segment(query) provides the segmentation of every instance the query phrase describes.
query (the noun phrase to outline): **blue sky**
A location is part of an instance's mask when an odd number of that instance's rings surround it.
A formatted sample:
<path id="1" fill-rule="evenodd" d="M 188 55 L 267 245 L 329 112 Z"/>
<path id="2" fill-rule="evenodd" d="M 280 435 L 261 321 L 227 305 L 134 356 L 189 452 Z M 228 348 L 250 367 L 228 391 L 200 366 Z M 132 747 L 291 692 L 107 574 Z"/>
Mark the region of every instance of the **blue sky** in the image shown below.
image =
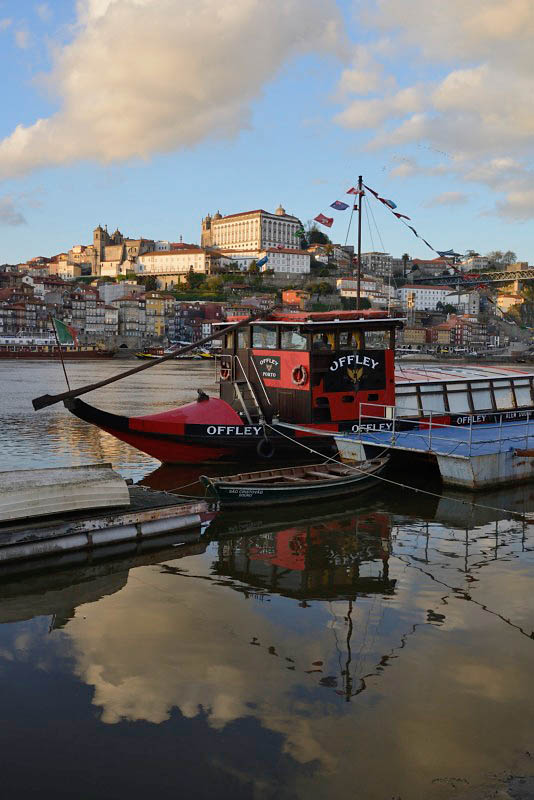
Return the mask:
<path id="1" fill-rule="evenodd" d="M 373 0 L 353 4 L 346 0 L 274 0 L 267 6 L 256 0 L 236 0 L 223 11 L 215 0 L 63 0 L 42 2 L 0 0 L 0 63 L 3 77 L 0 128 L 0 263 L 53 254 L 91 239 L 92 228 L 101 223 L 134 236 L 198 242 L 201 216 L 219 209 L 223 214 L 261 207 L 274 210 L 280 202 L 305 222 L 330 207 L 362 173 L 366 183 L 394 201 L 435 249 L 514 249 L 521 260 L 532 260 L 534 112 L 527 102 L 532 76 L 530 50 L 534 27 L 534 10 L 527 0 L 474 0 L 466 5 L 458 0 L 429 9 L 418 0 Z M 364 218 L 364 247 L 431 258 L 433 254 L 381 205 L 372 205 L 380 237 Z M 331 238 L 346 241 L 348 214 L 331 211 L 336 220 Z"/>

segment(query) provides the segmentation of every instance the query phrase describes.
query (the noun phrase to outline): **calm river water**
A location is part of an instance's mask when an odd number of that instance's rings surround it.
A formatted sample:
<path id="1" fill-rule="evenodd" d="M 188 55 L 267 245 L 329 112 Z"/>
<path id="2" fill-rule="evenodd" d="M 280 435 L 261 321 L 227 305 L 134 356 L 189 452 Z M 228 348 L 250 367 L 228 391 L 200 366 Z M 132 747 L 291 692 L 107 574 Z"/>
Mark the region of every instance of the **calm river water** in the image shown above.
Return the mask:
<path id="1" fill-rule="evenodd" d="M 447 491 L 448 501 L 382 487 L 351 501 L 272 512 L 243 512 L 215 519 L 202 542 L 160 554 L 91 564 L 0 584 L 0 688 L 2 787 L 5 798 L 173 798 L 182 797 L 245 800 L 340 798 L 367 800 L 521 798 L 534 797 L 534 656 L 533 527 L 507 514 L 473 507 L 471 498 Z M 123 475 L 156 488 L 177 488 L 192 482 L 206 468 L 167 468 L 71 416 L 61 405 L 34 413 L 31 398 L 65 388 L 61 372 L 56 364 L 4 362 L 0 364 L 0 454 L 2 470 L 111 461 Z M 117 413 L 154 413 L 194 398 L 198 386 L 214 392 L 212 365 L 202 363 L 165 364 L 88 396 L 90 402 Z M 507 509 L 534 511 L 534 487 L 522 487 L 476 497 L 478 502 Z M 119 372 L 128 362 L 68 364 L 73 387 Z"/>

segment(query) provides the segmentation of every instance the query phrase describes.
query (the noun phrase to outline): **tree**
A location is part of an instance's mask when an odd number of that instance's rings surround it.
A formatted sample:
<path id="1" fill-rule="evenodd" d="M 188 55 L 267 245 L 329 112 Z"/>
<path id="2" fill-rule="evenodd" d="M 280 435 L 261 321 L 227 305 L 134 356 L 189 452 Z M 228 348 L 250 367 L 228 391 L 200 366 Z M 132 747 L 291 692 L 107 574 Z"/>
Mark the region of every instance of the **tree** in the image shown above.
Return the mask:
<path id="1" fill-rule="evenodd" d="M 517 256 L 515 252 L 511 251 L 501 251 L 498 250 L 489 252 L 486 256 L 489 262 L 488 266 L 492 269 L 504 269 L 511 264 L 517 262 Z"/>
<path id="2" fill-rule="evenodd" d="M 357 310 L 357 298 L 353 297 L 341 297 L 341 304 L 343 310 Z M 372 307 L 370 300 L 366 297 L 360 297 L 359 309 L 362 310 L 368 309 Z"/>
<path id="3" fill-rule="evenodd" d="M 144 285 L 146 291 L 154 291 L 158 288 L 156 276 L 150 275 L 148 276 L 144 276 L 138 277 L 137 282 L 138 285 Z"/>
<path id="4" fill-rule="evenodd" d="M 308 244 L 331 244 L 330 238 L 323 232 L 319 229 L 316 223 L 310 221 L 307 226 L 306 233 L 306 237 Z"/>
<path id="5" fill-rule="evenodd" d="M 193 266 L 191 266 L 188 273 L 186 281 L 188 290 L 193 290 L 199 288 L 205 280 L 205 275 L 201 273 L 194 272 Z"/>
<path id="6" fill-rule="evenodd" d="M 257 261 L 255 259 L 250 262 L 248 269 L 248 273 L 251 274 L 257 275 L 259 272 L 259 268 L 257 264 Z"/>

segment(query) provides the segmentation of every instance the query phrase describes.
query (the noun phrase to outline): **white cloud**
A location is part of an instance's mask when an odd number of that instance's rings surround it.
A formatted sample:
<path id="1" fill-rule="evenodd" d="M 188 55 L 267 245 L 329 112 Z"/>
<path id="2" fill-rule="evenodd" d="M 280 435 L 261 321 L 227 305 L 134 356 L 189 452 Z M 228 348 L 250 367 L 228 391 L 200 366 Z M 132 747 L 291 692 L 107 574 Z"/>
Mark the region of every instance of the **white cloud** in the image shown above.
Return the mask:
<path id="1" fill-rule="evenodd" d="M 30 35 L 28 31 L 24 29 L 20 29 L 15 32 L 14 36 L 17 47 L 24 50 L 29 48 L 30 43 Z"/>
<path id="2" fill-rule="evenodd" d="M 444 192 L 430 199 L 425 205 L 429 208 L 441 206 L 454 206 L 467 203 L 468 197 L 465 193 L 458 191 L 447 191 L 449 192 Z"/>
<path id="3" fill-rule="evenodd" d="M 47 80 L 60 97 L 60 110 L 50 118 L 40 119 L 28 127 L 20 125 L 0 143 L 0 178 L 16 176 L 42 166 L 70 163 L 79 159 L 95 159 L 104 163 L 192 146 L 207 137 L 232 137 L 249 123 L 250 104 L 285 62 L 309 50 L 334 50 L 340 39 L 340 16 L 333 0 L 275 0 L 269 4 L 259 0 L 236 0 L 231 4 L 210 0 L 182 0 L 178 11 L 175 0 L 80 0 L 78 4 L 79 22 L 74 40 L 57 51 L 53 69 Z"/>
<path id="4" fill-rule="evenodd" d="M 16 207 L 14 197 L 10 195 L 6 195 L 0 198 L 0 225 L 2 225 L 14 227 L 26 224 L 26 220 L 24 216 Z"/>
<path id="5" fill-rule="evenodd" d="M 404 69 L 401 74 L 420 73 L 432 66 L 432 80 L 422 85 L 408 83 L 394 95 L 384 88 L 388 77 L 384 69 L 381 73 L 382 86 L 375 85 L 371 99 L 356 80 L 352 85 L 353 93 L 362 97 L 353 97 L 336 119 L 340 124 L 353 129 L 377 128 L 369 145 L 375 149 L 399 147 L 425 143 L 449 158 L 459 178 L 489 182 L 497 189 L 508 194 L 508 199 L 496 206 L 498 213 L 507 216 L 527 213 L 534 217 L 534 209 L 528 212 L 530 191 L 521 185 L 510 184 L 511 174 L 507 175 L 507 186 L 497 179 L 498 166 L 510 159 L 515 163 L 516 181 L 518 169 L 528 170 L 534 158 L 534 107 L 530 100 L 534 75 L 532 44 L 534 33 L 534 3 L 529 0 L 451 0 L 447 3 L 422 3 L 418 0 L 369 0 L 365 22 L 376 30 L 377 41 L 383 41 L 385 36 L 395 36 L 397 47 L 396 59 L 402 59 Z M 400 104 L 392 101 L 401 91 L 413 92 L 418 102 Z M 392 172 L 401 178 L 418 172 L 401 163 Z M 399 71 L 390 68 L 392 78 L 399 79 Z M 349 80 L 345 77 L 340 84 L 346 86 Z M 373 42 L 366 46 L 373 51 Z"/>

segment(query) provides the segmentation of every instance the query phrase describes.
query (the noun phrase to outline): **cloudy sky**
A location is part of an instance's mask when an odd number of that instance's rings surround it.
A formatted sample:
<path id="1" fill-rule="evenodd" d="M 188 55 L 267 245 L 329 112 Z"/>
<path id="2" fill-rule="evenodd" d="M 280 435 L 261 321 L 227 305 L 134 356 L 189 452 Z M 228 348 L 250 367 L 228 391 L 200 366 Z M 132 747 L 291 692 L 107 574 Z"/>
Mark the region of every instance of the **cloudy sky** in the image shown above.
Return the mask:
<path id="1" fill-rule="evenodd" d="M 39 254 L 49 255 L 90 240 L 92 228 L 101 222 L 132 236 L 199 241 L 200 218 L 209 211 L 227 213 L 261 207 L 273 210 L 279 203 L 305 221 L 328 209 L 362 173 L 366 183 L 394 201 L 435 249 L 514 249 L 522 260 L 532 260 L 532 220 L 534 216 L 534 113 L 532 101 L 534 6 L 531 0 L 454 0 L 444 3 L 416 0 L 231 0 L 48 0 L 0 0 L 0 61 L 3 76 L 0 127 L 0 263 L 21 261 Z M 364 249 L 385 249 L 430 258 L 433 254 L 386 210 L 374 205 L 374 218 L 364 219 Z M 331 211 L 336 217 L 333 238 L 345 242 L 348 216 Z"/>

